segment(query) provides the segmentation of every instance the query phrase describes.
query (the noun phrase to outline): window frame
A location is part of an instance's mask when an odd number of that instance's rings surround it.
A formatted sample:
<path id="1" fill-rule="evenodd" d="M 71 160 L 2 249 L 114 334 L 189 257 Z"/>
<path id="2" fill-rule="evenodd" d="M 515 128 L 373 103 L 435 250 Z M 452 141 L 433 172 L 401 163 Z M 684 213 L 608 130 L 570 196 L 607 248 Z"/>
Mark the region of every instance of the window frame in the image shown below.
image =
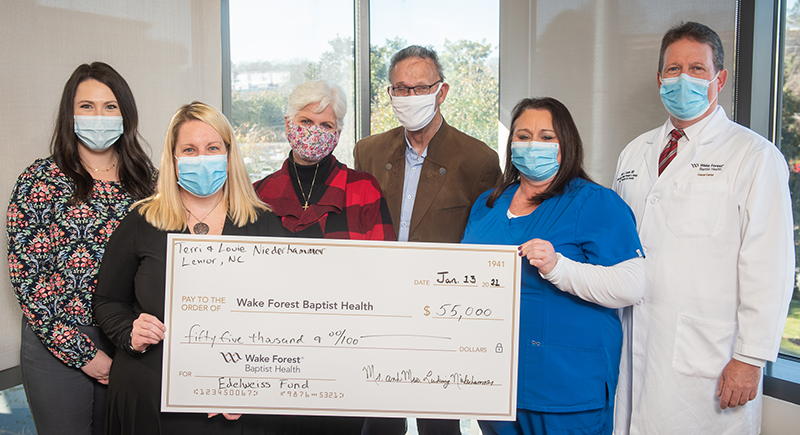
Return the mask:
<path id="1" fill-rule="evenodd" d="M 780 354 L 775 363 L 768 362 L 765 368 L 763 390 L 765 395 L 798 405 L 800 405 L 800 377 L 800 358 L 784 354 Z"/>
<path id="2" fill-rule="evenodd" d="M 734 107 L 733 120 L 761 134 L 780 148 L 784 43 L 786 0 L 739 0 L 737 6 L 737 15 L 735 55 Z M 764 395 L 800 405 L 800 358 L 780 353 L 776 362 L 767 362 L 764 372 L 763 389 Z"/>

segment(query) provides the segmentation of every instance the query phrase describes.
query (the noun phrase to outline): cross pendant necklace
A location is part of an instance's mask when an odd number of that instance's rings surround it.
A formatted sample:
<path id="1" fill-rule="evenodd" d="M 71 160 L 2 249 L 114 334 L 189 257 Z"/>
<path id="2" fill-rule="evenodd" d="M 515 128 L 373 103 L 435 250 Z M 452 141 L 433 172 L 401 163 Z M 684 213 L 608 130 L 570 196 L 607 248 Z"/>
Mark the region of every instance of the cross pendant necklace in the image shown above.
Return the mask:
<path id="1" fill-rule="evenodd" d="M 312 180 L 311 187 L 308 196 L 306 196 L 303 190 L 301 180 L 300 182 L 299 176 L 295 162 L 293 161 L 295 172 L 296 177 L 301 191 L 301 194 L 304 200 L 304 204 L 302 207 L 304 211 L 308 209 L 311 196 L 315 182 L 319 165 L 319 163 L 316 164 L 314 176 Z"/>

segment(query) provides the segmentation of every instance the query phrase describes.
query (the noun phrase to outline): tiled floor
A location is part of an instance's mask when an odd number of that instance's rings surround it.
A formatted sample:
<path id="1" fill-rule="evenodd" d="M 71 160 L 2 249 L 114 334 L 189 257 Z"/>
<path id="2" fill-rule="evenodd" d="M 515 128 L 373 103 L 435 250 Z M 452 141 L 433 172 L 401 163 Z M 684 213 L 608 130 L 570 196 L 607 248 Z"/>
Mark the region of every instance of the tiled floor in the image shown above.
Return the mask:
<path id="1" fill-rule="evenodd" d="M 0 391 L 0 435 L 35 435 L 36 433 L 31 415 L 30 414 L 24 391 L 21 385 L 6 390 Z"/>

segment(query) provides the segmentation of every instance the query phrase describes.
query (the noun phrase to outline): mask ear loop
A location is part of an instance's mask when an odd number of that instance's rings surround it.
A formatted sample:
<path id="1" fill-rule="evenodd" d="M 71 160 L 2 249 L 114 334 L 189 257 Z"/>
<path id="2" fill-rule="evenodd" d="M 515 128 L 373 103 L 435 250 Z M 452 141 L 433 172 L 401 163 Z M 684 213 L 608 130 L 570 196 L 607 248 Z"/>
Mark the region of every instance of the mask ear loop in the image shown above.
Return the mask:
<path id="1" fill-rule="evenodd" d="M 714 100 L 710 101 L 709 104 L 709 105 L 713 105 L 718 100 L 719 90 L 717 90 L 715 94 Z M 711 85 L 711 83 L 715 82 L 718 78 L 721 72 L 722 71 L 719 71 L 714 78 L 709 81 L 709 88 Z"/>

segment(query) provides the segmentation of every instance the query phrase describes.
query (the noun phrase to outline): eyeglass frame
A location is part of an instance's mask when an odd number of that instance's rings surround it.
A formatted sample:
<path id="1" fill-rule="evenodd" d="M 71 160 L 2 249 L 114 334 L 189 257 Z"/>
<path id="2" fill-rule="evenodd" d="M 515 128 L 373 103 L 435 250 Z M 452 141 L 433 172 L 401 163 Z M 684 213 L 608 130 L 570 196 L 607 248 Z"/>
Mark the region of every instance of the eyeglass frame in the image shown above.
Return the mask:
<path id="1" fill-rule="evenodd" d="M 405 86 L 400 86 L 396 87 L 390 85 L 388 90 L 392 96 L 396 96 L 400 97 L 411 96 L 412 91 L 415 96 L 426 95 L 430 95 L 430 89 L 434 86 L 439 83 L 443 83 L 443 79 L 440 79 L 435 82 L 429 85 L 420 85 L 411 87 Z M 395 89 L 397 88 L 402 88 L 407 89 L 406 95 L 397 95 Z M 428 92 L 424 94 L 419 94 L 416 90 L 426 87 L 428 88 Z"/>

